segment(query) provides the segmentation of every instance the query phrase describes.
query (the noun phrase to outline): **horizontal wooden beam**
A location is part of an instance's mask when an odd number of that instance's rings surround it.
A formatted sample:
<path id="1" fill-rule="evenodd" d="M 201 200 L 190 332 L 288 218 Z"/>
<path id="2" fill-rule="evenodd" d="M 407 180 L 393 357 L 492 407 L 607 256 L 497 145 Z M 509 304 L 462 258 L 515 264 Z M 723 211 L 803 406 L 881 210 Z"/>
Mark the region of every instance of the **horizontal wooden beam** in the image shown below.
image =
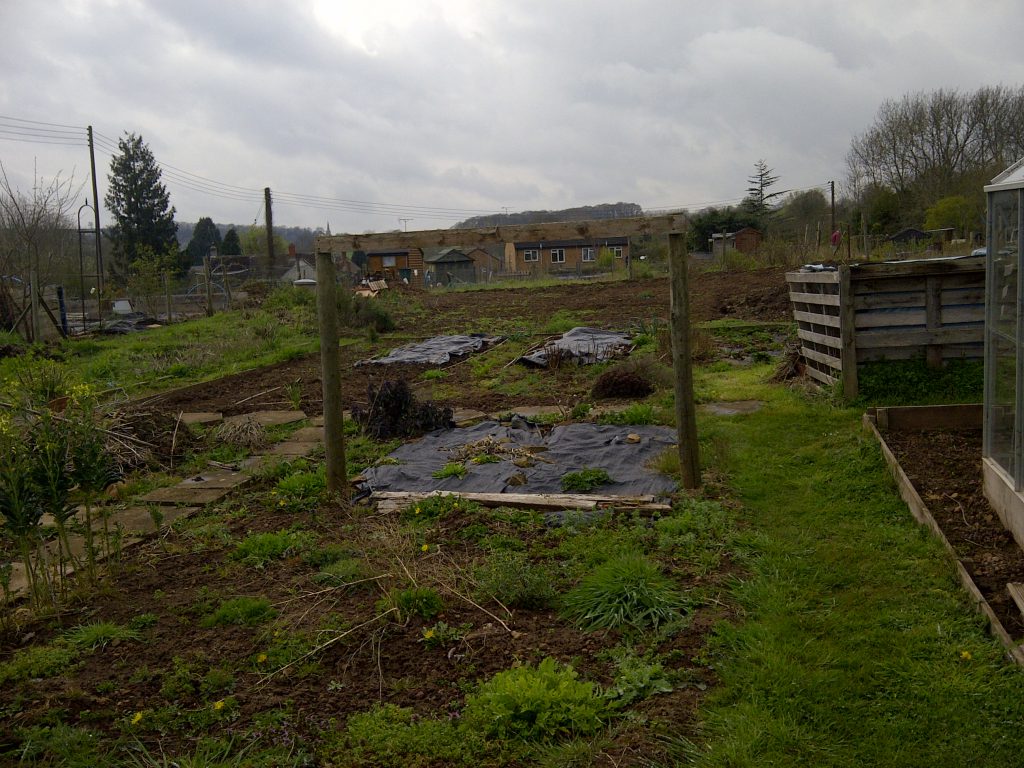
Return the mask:
<path id="1" fill-rule="evenodd" d="M 842 344 L 840 336 L 831 336 L 817 333 L 803 329 L 798 329 L 798 334 L 799 338 L 841 350 Z"/>
<path id="2" fill-rule="evenodd" d="M 815 283 L 836 284 L 839 280 L 837 271 L 821 271 L 819 272 L 786 272 L 787 283 Z"/>
<path id="3" fill-rule="evenodd" d="M 657 216 L 567 222 L 514 225 L 475 229 L 449 229 L 363 234 L 320 235 L 315 240 L 315 252 L 341 253 L 351 251 L 437 247 L 465 247 L 512 242 L 540 242 L 560 240 L 589 239 L 599 240 L 607 238 L 665 234 L 685 231 L 687 218 L 683 213 Z"/>
<path id="4" fill-rule="evenodd" d="M 584 509 L 591 510 L 603 507 L 618 507 L 664 511 L 671 510 L 671 505 L 655 501 L 654 495 L 628 496 L 619 496 L 580 494 L 530 494 L 461 492 L 436 490 L 428 492 L 375 491 L 369 500 L 385 506 L 388 510 L 400 509 L 431 496 L 450 496 L 475 502 L 488 507 L 508 507 L 544 510 Z"/>
<path id="5" fill-rule="evenodd" d="M 790 291 L 790 300 L 795 303 L 799 302 L 814 305 L 840 306 L 840 298 L 838 294 L 797 293 Z"/>
<path id="6" fill-rule="evenodd" d="M 963 344 L 981 340 L 983 331 L 981 327 L 974 328 L 954 328 L 930 330 L 924 329 L 917 329 L 901 331 L 863 332 L 857 332 L 856 341 L 858 349 L 875 349 L 887 347 L 902 347 L 924 345 Z"/>
<path id="7" fill-rule="evenodd" d="M 796 310 L 793 313 L 795 320 L 802 321 L 819 325 L 839 328 L 841 320 L 838 316 L 827 315 Z"/>

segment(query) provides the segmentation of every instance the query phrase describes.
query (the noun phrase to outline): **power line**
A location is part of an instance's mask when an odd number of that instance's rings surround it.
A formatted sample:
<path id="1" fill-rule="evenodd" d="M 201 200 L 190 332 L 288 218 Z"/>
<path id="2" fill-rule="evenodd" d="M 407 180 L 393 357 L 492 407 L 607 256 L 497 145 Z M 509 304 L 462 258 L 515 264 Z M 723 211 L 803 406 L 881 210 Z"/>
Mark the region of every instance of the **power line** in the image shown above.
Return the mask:
<path id="1" fill-rule="evenodd" d="M 71 128 L 81 130 L 85 130 L 80 126 L 70 125 L 24 119 L 15 117 L 0 115 L 0 119 L 13 121 L 21 123 L 49 126 L 60 128 Z"/>

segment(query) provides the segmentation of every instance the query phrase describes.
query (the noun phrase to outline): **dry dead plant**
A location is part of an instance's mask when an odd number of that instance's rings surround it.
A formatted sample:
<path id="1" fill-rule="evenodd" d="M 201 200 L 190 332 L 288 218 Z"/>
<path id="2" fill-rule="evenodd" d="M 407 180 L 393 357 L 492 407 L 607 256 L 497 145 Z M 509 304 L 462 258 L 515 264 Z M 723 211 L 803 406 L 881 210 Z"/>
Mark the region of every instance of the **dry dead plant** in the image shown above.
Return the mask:
<path id="1" fill-rule="evenodd" d="M 218 443 L 252 450 L 257 449 L 265 445 L 267 441 L 266 429 L 253 418 L 247 416 L 240 419 L 221 422 L 211 433 L 212 440 Z"/>

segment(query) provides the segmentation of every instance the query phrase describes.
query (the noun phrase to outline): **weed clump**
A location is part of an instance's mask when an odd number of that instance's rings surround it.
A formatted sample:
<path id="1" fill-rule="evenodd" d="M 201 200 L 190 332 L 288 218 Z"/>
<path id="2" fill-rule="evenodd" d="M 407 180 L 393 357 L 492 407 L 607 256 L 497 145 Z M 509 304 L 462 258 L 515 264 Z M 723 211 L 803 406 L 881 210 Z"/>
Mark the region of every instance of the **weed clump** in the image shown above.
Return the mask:
<path id="1" fill-rule="evenodd" d="M 493 553 L 485 564 L 476 571 L 479 595 L 486 599 L 495 599 L 504 605 L 512 608 L 537 609 L 549 606 L 555 597 L 555 591 L 552 582 L 552 575 L 547 568 L 532 563 L 524 552 L 504 550 L 500 550 Z"/>
<path id="2" fill-rule="evenodd" d="M 419 402 L 412 394 L 407 383 L 402 380 L 384 381 L 379 388 L 368 387 L 368 406 L 353 405 L 352 416 L 366 434 L 376 439 L 414 436 L 438 429 L 452 426 L 453 413 L 451 408 L 438 406 L 431 402 Z"/>
<path id="3" fill-rule="evenodd" d="M 639 630 L 658 627 L 679 618 L 684 601 L 682 596 L 654 563 L 640 554 L 629 553 L 607 561 L 589 574 L 564 598 L 564 615 L 586 631 L 632 628 Z"/>
<path id="4" fill-rule="evenodd" d="M 392 609 L 396 609 L 400 621 L 404 621 L 413 616 L 427 620 L 432 619 L 441 613 L 444 607 L 443 600 L 436 590 L 429 588 L 415 587 L 392 592 L 386 597 L 379 601 L 377 608 L 382 613 Z"/>
<path id="5" fill-rule="evenodd" d="M 208 628 L 224 625 L 232 625 L 255 626 L 270 620 L 276 616 L 277 612 L 266 598 L 242 597 L 223 601 L 218 609 L 202 621 L 202 626 Z"/>
<path id="6" fill-rule="evenodd" d="M 584 493 L 603 485 L 610 484 L 614 482 L 605 469 L 584 468 L 580 471 L 567 473 L 561 477 L 561 487 L 564 492 L 571 493 Z"/>

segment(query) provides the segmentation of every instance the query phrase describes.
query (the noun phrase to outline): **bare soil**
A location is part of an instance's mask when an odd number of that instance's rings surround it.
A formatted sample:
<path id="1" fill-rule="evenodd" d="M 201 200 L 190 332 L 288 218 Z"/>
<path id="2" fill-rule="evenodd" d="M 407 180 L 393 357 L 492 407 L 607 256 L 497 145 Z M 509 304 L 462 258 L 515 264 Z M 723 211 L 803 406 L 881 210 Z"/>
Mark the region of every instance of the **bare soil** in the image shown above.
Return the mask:
<path id="1" fill-rule="evenodd" d="M 980 590 L 1012 637 L 1019 640 L 1024 638 L 1024 622 L 1021 612 L 1006 591 L 1006 583 L 1024 581 L 1024 553 L 1004 527 L 982 491 L 982 430 L 885 432 L 884 438 Z"/>

